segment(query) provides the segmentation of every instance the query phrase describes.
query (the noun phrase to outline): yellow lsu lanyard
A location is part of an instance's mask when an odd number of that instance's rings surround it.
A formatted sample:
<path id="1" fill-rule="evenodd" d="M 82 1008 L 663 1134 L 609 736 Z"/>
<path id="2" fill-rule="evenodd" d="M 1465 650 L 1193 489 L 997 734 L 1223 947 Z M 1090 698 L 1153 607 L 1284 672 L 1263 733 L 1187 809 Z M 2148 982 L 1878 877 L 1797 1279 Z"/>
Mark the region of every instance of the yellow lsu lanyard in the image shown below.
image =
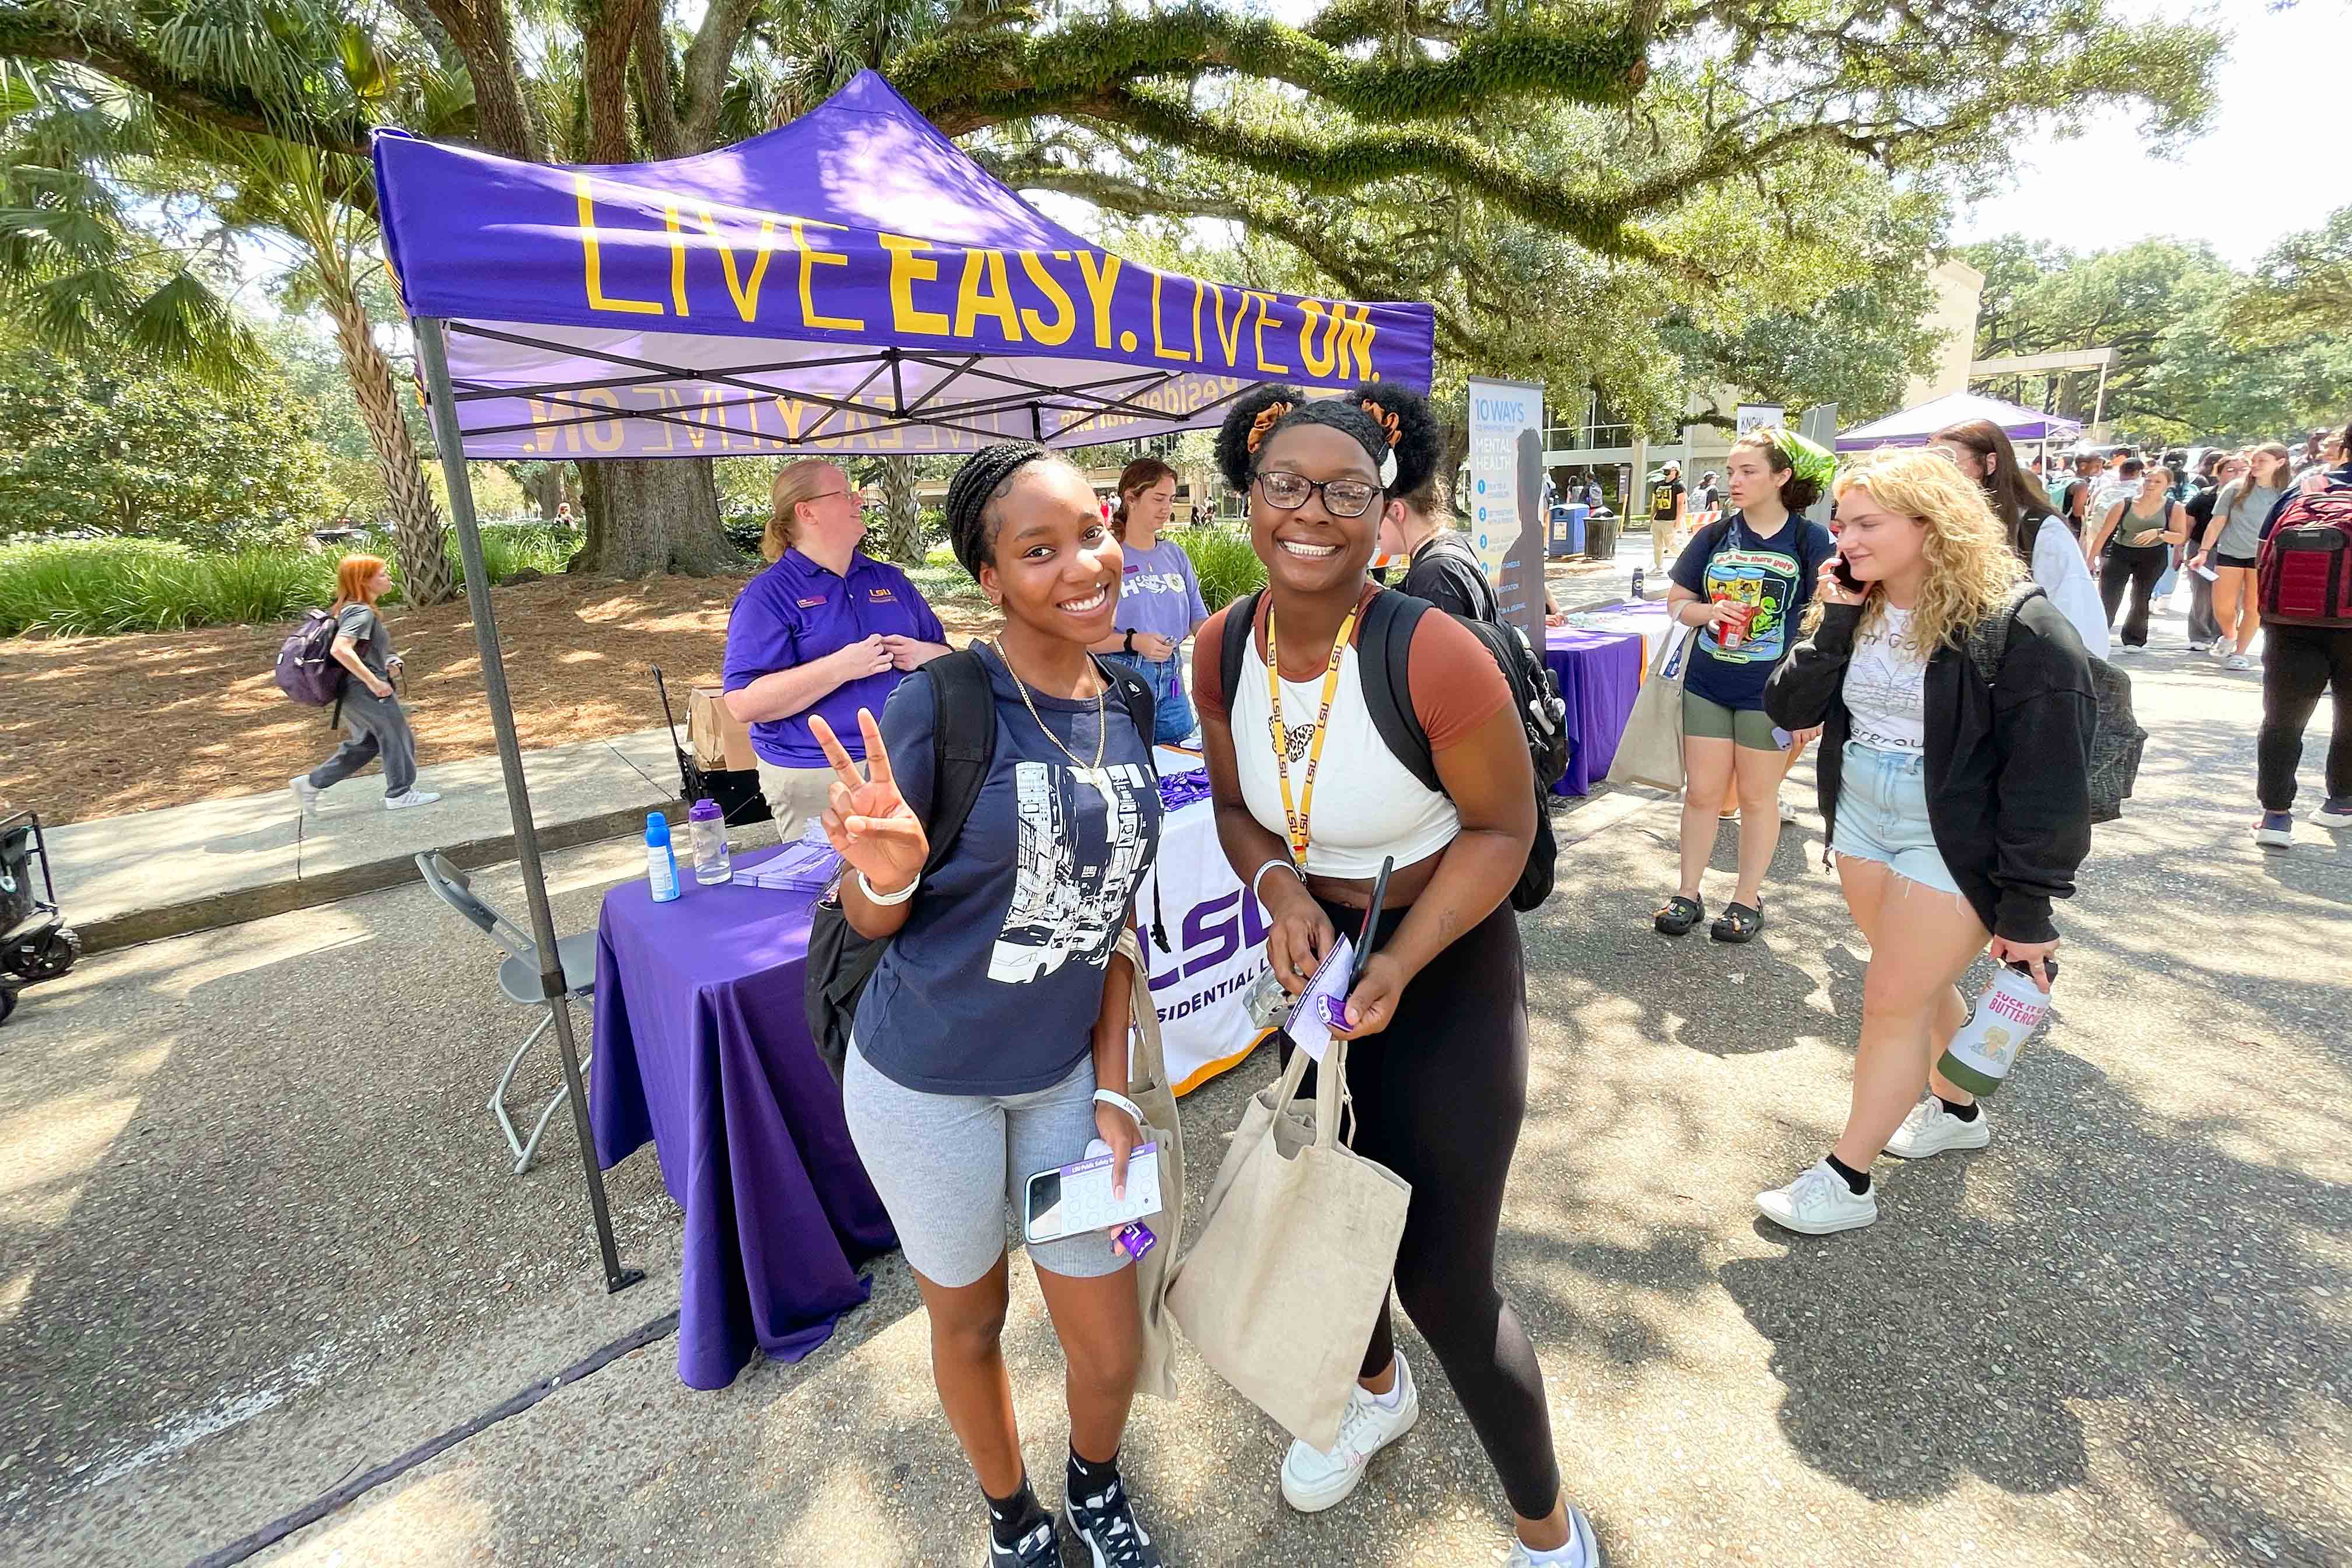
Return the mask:
<path id="1" fill-rule="evenodd" d="M 1289 769 L 1288 734 L 1284 721 L 1276 622 L 1272 605 L 1268 605 L 1266 626 L 1266 663 L 1270 708 L 1269 722 L 1289 841 L 1295 864 L 1302 877 L 1306 872 L 1313 790 L 1341 666 L 1360 609 L 1360 603 L 1344 618 L 1334 639 L 1322 688 L 1320 703 L 1310 739 L 1303 780 L 1297 801 L 1294 805 Z"/>

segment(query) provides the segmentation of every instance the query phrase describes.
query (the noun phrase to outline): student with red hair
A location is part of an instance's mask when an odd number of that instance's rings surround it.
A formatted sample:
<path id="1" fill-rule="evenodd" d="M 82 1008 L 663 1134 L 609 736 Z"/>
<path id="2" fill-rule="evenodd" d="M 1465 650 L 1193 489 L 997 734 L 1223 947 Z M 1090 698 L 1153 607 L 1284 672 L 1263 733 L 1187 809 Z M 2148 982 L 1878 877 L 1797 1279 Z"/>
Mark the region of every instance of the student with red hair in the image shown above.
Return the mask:
<path id="1" fill-rule="evenodd" d="M 338 595 L 331 608 L 338 623 L 331 654 L 350 673 L 336 709 L 347 737 L 333 756 L 310 773 L 290 780 L 290 786 L 303 813 L 316 813 L 320 794 L 381 756 L 386 783 L 385 809 L 395 810 L 434 804 L 440 795 L 415 789 L 415 741 L 394 687 L 394 677 L 404 666 L 376 605 L 393 585 L 382 558 L 352 554 L 338 563 Z"/>

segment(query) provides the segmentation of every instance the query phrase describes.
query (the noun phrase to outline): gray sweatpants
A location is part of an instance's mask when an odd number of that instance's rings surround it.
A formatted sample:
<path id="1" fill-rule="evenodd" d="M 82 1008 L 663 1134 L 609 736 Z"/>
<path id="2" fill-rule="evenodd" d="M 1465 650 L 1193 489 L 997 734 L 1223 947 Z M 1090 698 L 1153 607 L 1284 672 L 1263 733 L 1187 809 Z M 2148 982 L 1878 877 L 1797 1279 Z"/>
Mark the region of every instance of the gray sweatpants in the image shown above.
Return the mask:
<path id="1" fill-rule="evenodd" d="M 414 736 L 397 697 L 379 699 L 361 686 L 348 685 L 341 701 L 341 720 L 347 737 L 333 756 L 310 773 L 309 782 L 322 791 L 359 772 L 371 761 L 382 756 L 387 798 L 406 793 L 415 784 L 417 770 Z"/>

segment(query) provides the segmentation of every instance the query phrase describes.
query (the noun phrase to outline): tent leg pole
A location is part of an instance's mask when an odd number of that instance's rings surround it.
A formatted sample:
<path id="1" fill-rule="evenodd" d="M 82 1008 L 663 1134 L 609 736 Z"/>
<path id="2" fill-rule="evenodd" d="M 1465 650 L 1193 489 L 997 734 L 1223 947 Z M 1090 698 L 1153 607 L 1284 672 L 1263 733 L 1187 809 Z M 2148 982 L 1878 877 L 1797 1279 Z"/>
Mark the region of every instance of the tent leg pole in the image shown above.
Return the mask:
<path id="1" fill-rule="evenodd" d="M 425 374 L 428 410 L 447 486 L 466 575 L 467 595 L 482 666 L 486 698 L 493 721 L 544 994 L 549 1003 L 608 1291 L 616 1292 L 644 1279 L 642 1270 L 624 1268 L 618 1255 L 603 1175 L 597 1161 L 559 950 L 504 669 L 485 563 L 447 366 L 444 325 L 438 319 L 419 318 L 414 323 Z"/>

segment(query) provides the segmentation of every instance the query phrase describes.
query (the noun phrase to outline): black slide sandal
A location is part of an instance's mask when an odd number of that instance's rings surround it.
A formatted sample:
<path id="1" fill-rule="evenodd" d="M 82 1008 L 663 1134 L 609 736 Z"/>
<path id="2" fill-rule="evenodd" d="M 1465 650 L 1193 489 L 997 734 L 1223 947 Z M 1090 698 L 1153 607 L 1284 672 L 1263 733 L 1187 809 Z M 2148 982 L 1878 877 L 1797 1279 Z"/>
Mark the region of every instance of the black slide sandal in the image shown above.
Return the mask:
<path id="1" fill-rule="evenodd" d="M 1760 930 L 1763 921 L 1759 900 L 1758 906 L 1752 907 L 1735 901 L 1727 905 L 1724 914 L 1710 926 L 1710 936 L 1716 941 L 1735 943 L 1743 943 L 1752 940 Z"/>
<path id="2" fill-rule="evenodd" d="M 1654 916 L 1654 927 L 1660 933 L 1674 937 L 1685 936 L 1706 917 L 1701 900 L 1675 895 Z"/>

